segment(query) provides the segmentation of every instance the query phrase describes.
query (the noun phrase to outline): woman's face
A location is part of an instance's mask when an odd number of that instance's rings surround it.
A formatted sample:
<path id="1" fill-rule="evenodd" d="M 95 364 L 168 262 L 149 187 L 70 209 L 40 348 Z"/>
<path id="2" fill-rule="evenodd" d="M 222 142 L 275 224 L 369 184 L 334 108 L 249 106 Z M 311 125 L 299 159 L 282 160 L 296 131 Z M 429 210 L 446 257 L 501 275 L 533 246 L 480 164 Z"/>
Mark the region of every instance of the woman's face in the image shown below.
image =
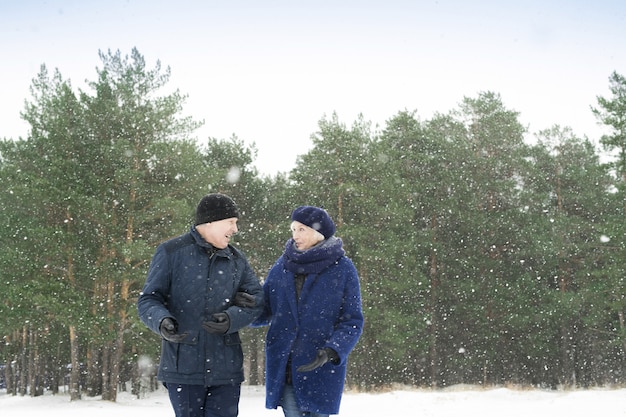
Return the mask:
<path id="1" fill-rule="evenodd" d="M 297 250 L 304 251 L 311 248 L 324 239 L 323 235 L 311 228 L 297 221 L 293 221 L 291 225 L 292 236 L 294 240 Z"/>

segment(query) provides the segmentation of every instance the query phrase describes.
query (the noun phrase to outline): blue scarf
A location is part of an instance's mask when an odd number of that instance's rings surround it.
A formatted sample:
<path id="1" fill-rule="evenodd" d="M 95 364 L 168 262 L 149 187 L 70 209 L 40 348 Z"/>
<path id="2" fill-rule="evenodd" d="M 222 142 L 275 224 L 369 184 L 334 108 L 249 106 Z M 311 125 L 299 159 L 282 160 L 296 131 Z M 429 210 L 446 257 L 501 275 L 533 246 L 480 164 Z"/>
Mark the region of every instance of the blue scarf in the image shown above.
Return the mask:
<path id="1" fill-rule="evenodd" d="M 296 248 L 293 238 L 288 240 L 283 255 L 283 261 L 286 269 L 296 274 L 314 274 L 319 273 L 342 257 L 345 252 L 342 246 L 342 239 L 332 236 L 319 244 L 305 251 L 301 251 Z"/>

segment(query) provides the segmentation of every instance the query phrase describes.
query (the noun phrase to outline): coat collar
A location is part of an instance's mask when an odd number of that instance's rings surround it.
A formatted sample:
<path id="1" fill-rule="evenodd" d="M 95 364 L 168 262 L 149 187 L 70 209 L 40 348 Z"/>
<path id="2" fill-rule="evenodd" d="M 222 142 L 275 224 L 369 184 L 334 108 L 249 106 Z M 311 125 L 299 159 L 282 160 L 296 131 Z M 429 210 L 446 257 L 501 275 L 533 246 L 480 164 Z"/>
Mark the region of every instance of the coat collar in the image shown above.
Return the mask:
<path id="1" fill-rule="evenodd" d="M 342 242 L 339 238 L 332 236 L 319 244 L 305 251 L 299 251 L 296 247 L 293 239 L 289 239 L 286 244 L 285 250 L 283 256 L 286 269 L 296 274 L 306 274 L 319 273 L 342 257 L 345 253 L 342 246 Z"/>

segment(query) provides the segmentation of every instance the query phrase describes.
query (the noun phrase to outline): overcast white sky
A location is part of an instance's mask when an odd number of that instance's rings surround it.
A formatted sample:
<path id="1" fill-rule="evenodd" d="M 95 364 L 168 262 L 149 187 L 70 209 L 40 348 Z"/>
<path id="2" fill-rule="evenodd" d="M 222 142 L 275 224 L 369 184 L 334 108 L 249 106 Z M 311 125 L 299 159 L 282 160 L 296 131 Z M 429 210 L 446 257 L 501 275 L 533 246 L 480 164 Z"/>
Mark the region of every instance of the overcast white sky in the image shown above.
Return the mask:
<path id="1" fill-rule="evenodd" d="M 577 135 L 598 139 L 600 130 L 589 108 L 597 104 L 596 96 L 609 96 L 608 79 L 613 70 L 626 76 L 626 3 L 622 0 L 490 1 L 450 0 L 357 0 L 290 1 L 286 0 L 170 0 L 0 0 L 0 137 L 25 137 L 29 128 L 18 116 L 30 94 L 29 87 L 41 64 L 57 70 L 77 88 L 85 88 L 83 81 L 96 79 L 96 67 L 101 67 L 98 50 L 119 50 L 126 55 L 136 46 L 151 68 L 157 59 L 173 70 L 169 85 L 189 95 L 183 114 L 206 120 L 205 126 L 197 132 L 198 139 L 238 137 L 248 143 L 256 142 L 259 149 L 258 168 L 267 174 L 293 169 L 297 155 L 307 152 L 320 119 L 335 112 L 349 127 L 359 114 L 381 126 L 401 110 L 416 110 L 421 120 L 456 108 L 464 97 L 476 97 L 481 90 L 498 92 L 507 108 L 521 112 L 520 120 L 534 132 L 557 124 L 571 127 Z"/>

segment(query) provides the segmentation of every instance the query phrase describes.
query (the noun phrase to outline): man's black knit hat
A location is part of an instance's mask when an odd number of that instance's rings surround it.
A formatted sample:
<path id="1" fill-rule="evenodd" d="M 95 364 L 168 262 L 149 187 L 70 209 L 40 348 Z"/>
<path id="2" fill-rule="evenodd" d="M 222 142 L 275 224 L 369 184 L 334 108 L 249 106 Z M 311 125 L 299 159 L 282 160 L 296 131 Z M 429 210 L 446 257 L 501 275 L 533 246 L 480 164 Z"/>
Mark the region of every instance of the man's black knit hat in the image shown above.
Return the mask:
<path id="1" fill-rule="evenodd" d="M 195 223 L 197 225 L 235 217 L 239 218 L 239 211 L 234 201 L 229 196 L 218 193 L 213 193 L 207 195 L 201 199 L 197 207 Z"/>

